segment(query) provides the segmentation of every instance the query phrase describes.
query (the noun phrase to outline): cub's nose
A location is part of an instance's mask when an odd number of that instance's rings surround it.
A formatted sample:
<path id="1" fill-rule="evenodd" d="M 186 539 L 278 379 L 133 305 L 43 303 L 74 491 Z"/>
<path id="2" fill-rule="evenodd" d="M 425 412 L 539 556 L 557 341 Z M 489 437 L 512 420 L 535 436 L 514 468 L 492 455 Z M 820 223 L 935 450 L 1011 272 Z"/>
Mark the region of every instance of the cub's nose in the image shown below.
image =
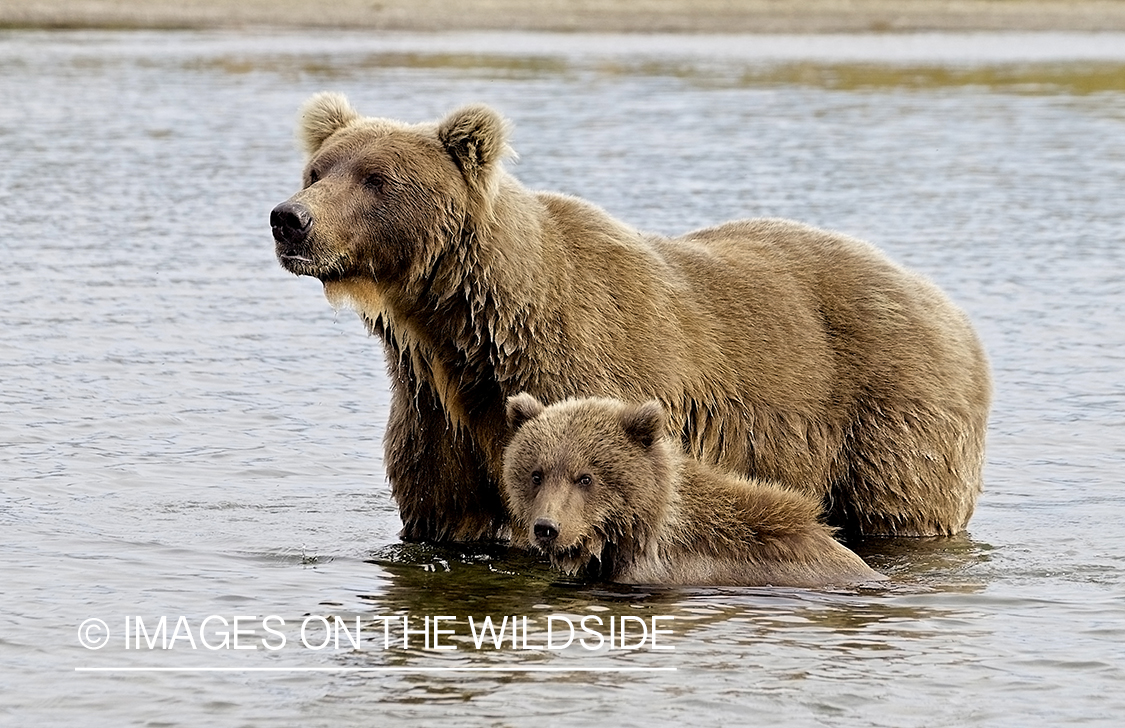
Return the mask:
<path id="1" fill-rule="evenodd" d="M 290 244 L 302 243 L 307 236 L 312 224 L 312 213 L 304 204 L 287 201 L 280 204 L 271 211 L 270 222 L 274 238 L 279 242 Z"/>
<path id="2" fill-rule="evenodd" d="M 545 545 L 552 543 L 559 534 L 559 524 L 555 521 L 545 518 L 538 518 L 533 525 L 533 532 L 537 541 Z"/>

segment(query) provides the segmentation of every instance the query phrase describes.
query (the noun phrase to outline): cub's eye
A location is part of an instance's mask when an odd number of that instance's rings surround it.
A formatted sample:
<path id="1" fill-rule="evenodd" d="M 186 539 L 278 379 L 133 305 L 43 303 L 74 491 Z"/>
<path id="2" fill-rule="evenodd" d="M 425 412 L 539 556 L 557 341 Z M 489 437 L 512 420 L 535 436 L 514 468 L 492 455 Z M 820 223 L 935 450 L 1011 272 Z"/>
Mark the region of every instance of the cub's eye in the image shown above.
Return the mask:
<path id="1" fill-rule="evenodd" d="M 386 183 L 386 178 L 382 175 L 378 173 L 373 173 L 364 178 L 364 185 L 376 191 L 382 190 Z"/>
<path id="2" fill-rule="evenodd" d="M 584 487 L 588 487 L 592 484 L 593 480 L 591 475 L 587 474 L 582 474 L 576 481 L 577 485 Z"/>
<path id="3" fill-rule="evenodd" d="M 537 486 L 541 485 L 543 480 L 542 473 L 538 471 L 534 471 L 531 475 L 530 481 L 532 485 Z"/>
<path id="4" fill-rule="evenodd" d="M 312 185 L 316 183 L 320 180 L 320 176 L 316 170 L 310 170 L 308 177 L 308 185 Z"/>

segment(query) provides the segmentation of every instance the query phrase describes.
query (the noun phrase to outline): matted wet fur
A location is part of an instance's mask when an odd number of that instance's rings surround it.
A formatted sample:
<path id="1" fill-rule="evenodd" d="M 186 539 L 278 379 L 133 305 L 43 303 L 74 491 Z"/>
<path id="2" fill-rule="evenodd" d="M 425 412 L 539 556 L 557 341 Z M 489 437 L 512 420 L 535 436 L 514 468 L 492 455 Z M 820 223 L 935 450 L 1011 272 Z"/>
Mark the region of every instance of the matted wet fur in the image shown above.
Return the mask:
<path id="1" fill-rule="evenodd" d="M 298 134 L 308 156 L 302 189 L 270 216 L 280 263 L 293 273 L 319 277 L 333 306 L 354 308 L 384 344 L 393 393 L 384 441 L 386 469 L 408 540 L 466 540 L 504 537 L 509 524 L 499 491 L 506 397 L 526 390 L 547 403 L 574 395 L 662 401 L 668 412 L 668 433 L 701 461 L 803 490 L 823 502 L 830 523 L 854 535 L 941 535 L 963 531 L 978 497 L 990 392 L 988 365 L 968 320 L 932 283 L 897 266 L 867 243 L 786 220 L 742 220 L 670 238 L 637 232 L 586 201 L 559 194 L 529 191 L 502 168 L 509 151 L 507 122 L 485 105 L 464 107 L 435 123 L 415 124 L 361 116 L 339 94 L 319 94 L 303 106 Z"/>
<path id="2" fill-rule="evenodd" d="M 504 455 L 503 491 L 513 518 L 513 542 L 533 546 L 548 554 L 554 566 L 570 574 L 580 573 L 632 584 L 783 586 L 809 587 L 877 581 L 883 578 L 833 538 L 832 530 L 819 522 L 821 504 L 812 497 L 767 482 L 742 478 L 686 457 L 666 437 L 665 411 L 657 401 L 635 404 L 602 398 L 568 399 L 547 407 L 526 393 L 509 398 L 507 412 L 514 435 Z"/>

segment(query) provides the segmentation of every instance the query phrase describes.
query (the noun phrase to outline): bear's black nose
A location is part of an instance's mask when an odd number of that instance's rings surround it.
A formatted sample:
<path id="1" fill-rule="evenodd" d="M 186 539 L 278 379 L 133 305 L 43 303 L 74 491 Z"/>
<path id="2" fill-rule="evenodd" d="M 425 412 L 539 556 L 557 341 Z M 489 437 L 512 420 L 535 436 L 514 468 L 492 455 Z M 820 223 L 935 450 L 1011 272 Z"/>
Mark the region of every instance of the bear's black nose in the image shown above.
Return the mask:
<path id="1" fill-rule="evenodd" d="M 557 537 L 559 533 L 559 524 L 552 520 L 544 518 L 539 518 L 534 523 L 533 530 L 535 538 L 540 542 L 546 544 L 554 541 Z"/>
<path id="2" fill-rule="evenodd" d="M 304 204 L 288 201 L 280 204 L 272 210 L 270 217 L 270 223 L 275 240 L 292 245 L 303 242 L 308 233 L 312 223 L 312 213 Z"/>

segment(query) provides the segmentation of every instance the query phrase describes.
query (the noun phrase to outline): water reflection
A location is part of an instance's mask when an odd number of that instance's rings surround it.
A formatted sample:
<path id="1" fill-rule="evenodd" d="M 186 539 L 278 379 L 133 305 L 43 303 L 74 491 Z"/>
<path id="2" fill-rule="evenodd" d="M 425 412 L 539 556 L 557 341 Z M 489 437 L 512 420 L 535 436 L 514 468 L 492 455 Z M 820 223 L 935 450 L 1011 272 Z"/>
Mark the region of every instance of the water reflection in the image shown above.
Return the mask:
<path id="1" fill-rule="evenodd" d="M 379 593 L 356 595 L 377 615 L 455 615 L 464 629 L 470 614 L 479 622 L 484 616 L 530 616 L 542 623 L 548 614 L 571 616 L 575 621 L 590 613 L 606 619 L 626 616 L 673 615 L 677 639 L 707 645 L 707 629 L 744 622 L 750 629 L 720 632 L 721 641 L 750 646 L 764 640 L 804 639 L 809 630 L 830 634 L 842 640 L 859 637 L 865 649 L 877 643 L 876 637 L 917 639 L 939 635 L 947 628 L 919 629 L 919 625 L 965 623 L 975 614 L 970 610 L 948 608 L 916 574 L 934 571 L 946 575 L 981 559 L 988 548 L 964 538 L 944 549 L 936 540 L 924 545 L 897 538 L 894 550 L 881 543 L 880 555 L 900 565 L 900 582 L 843 590 L 811 590 L 765 587 L 733 587 L 664 588 L 581 582 L 562 577 L 536 555 L 498 545 L 486 548 L 404 544 L 381 549 L 368 563 L 380 566 L 388 578 Z M 945 593 L 969 594 L 983 591 L 985 583 L 941 584 Z"/>
<path id="2" fill-rule="evenodd" d="M 295 79 L 311 76 L 336 81 L 357 78 L 373 71 L 393 69 L 434 70 L 513 81 L 584 75 L 604 78 L 645 76 L 675 79 L 697 87 L 717 89 L 798 86 L 847 91 L 904 90 L 932 90 L 975 86 L 998 93 L 1083 95 L 1111 91 L 1125 91 L 1125 63 L 1068 61 L 1047 63 L 1011 62 L 980 66 L 952 67 L 946 65 L 853 63 L 755 62 L 750 64 L 702 62 L 697 59 L 636 58 L 626 57 L 593 59 L 552 56 L 516 56 L 487 53 L 465 54 L 417 51 L 368 53 L 343 63 L 331 56 L 248 56 L 232 55 L 186 62 L 185 70 L 217 71 L 230 74 L 271 73 Z"/>
<path id="3" fill-rule="evenodd" d="M 593 721 L 615 715 L 614 723 L 632 724 L 619 715 L 622 705 L 634 716 L 707 716 L 708 721 L 739 721 L 747 704 L 771 707 L 772 720 L 799 726 L 812 713 L 858 717 L 873 695 L 886 694 L 887 683 L 928 684 L 946 670 L 974 673 L 991 634 L 989 601 L 969 597 L 950 602 L 949 593 L 902 583 L 849 591 L 749 588 L 660 589 L 581 583 L 561 579 L 535 556 L 501 547 L 471 548 L 397 544 L 375 552 L 368 563 L 387 577 L 378 593 L 358 595 L 364 608 L 345 617 L 380 615 L 456 615 L 455 651 L 439 652 L 419 647 L 338 651 L 330 658 L 340 666 L 394 668 L 408 672 L 351 674 L 334 685 L 334 696 L 352 706 L 377 701 L 389 718 L 423 720 L 443 715 L 442 708 L 488 715 L 501 722 L 512 715 L 512 705 L 536 705 L 535 714 Z M 551 614 L 573 618 L 673 615 L 672 652 L 515 648 L 511 644 L 475 646 L 466 623 L 468 615 L 525 615 L 541 621 Z M 936 544 L 921 548 L 906 543 L 883 549 L 895 559 L 914 553 L 939 552 Z M 673 673 L 598 673 L 597 668 L 673 667 Z M 890 715 L 911 716 L 907 703 L 895 700 L 887 708 Z M 982 551 L 966 538 L 958 548 L 972 561 Z M 449 668 L 502 669 L 498 672 L 440 672 Z M 567 670 L 559 673 L 524 672 L 539 667 Z M 937 714 L 957 713 L 957 707 L 946 707 Z M 591 700 L 591 692 L 614 697 Z M 381 631 L 377 619 L 366 623 Z"/>
<path id="4" fill-rule="evenodd" d="M 972 589 L 984 585 L 972 583 L 973 576 L 963 574 L 990 560 L 994 547 L 982 541 L 974 540 L 968 532 L 953 536 L 932 538 L 873 538 L 848 545 L 878 571 L 911 583 L 926 584 L 932 579 L 939 579 L 943 587 Z M 963 578 L 969 582 L 959 584 Z"/>

